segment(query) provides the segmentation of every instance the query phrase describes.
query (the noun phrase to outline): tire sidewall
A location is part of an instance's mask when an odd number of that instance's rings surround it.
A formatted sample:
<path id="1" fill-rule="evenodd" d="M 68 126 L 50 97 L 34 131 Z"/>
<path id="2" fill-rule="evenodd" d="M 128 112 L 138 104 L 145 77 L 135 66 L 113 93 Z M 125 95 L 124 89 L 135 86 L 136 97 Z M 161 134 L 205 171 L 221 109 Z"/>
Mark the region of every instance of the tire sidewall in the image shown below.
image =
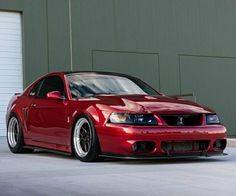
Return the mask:
<path id="1" fill-rule="evenodd" d="M 16 114 L 14 113 L 10 115 L 7 125 L 7 140 L 8 146 L 11 152 L 16 153 L 20 152 L 21 151 L 22 151 L 24 144 L 24 139 L 23 135 L 22 128 L 21 124 Z M 18 138 L 19 136 L 17 143 L 14 147 L 11 147 L 11 145 L 9 143 L 8 133 L 9 129 L 9 123 L 12 118 L 16 118 L 17 122 L 18 122 L 19 130 L 19 134 Z"/>
<path id="2" fill-rule="evenodd" d="M 100 153 L 100 149 L 98 139 L 95 128 L 94 124 L 91 119 L 91 118 L 84 114 L 83 114 L 79 116 L 75 122 L 73 127 L 72 134 L 71 143 L 72 141 L 72 150 L 74 155 L 80 160 L 85 162 L 89 162 L 94 161 L 98 159 L 98 154 Z M 74 141 L 75 128 L 77 123 L 79 119 L 84 118 L 85 118 L 88 122 L 91 128 L 91 145 L 89 150 L 86 156 L 82 157 L 76 152 Z"/>

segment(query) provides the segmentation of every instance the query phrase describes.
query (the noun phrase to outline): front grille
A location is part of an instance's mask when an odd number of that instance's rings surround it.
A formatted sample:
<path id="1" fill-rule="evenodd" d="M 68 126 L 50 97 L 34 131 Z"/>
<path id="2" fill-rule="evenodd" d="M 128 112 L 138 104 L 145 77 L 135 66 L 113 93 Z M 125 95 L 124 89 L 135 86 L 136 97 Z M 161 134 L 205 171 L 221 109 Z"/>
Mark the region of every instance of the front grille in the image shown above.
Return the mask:
<path id="1" fill-rule="evenodd" d="M 196 126 L 201 125 L 202 121 L 202 115 L 200 114 L 185 114 L 181 115 L 181 114 L 174 115 L 170 114 L 172 115 L 161 115 L 162 119 L 166 122 L 167 125 L 172 126 Z"/>

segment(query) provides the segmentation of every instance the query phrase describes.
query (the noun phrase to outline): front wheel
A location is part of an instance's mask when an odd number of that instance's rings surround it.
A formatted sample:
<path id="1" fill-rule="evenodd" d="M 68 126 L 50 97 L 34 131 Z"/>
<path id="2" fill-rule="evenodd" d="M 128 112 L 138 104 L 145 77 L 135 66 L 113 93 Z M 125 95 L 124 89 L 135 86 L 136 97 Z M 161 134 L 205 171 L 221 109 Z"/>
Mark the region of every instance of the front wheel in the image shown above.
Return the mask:
<path id="1" fill-rule="evenodd" d="M 74 154 L 82 161 L 88 162 L 97 161 L 99 160 L 100 147 L 97 135 L 92 121 L 87 116 L 83 115 L 77 120 L 77 121 L 74 127 L 73 132 L 72 143 Z"/>

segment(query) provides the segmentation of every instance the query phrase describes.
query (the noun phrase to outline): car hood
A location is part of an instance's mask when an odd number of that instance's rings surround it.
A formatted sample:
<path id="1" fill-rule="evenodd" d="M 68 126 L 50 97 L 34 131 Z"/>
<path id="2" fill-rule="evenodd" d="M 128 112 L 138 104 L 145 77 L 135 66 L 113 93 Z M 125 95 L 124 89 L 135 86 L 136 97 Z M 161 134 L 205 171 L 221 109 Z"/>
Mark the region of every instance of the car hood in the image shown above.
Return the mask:
<path id="1" fill-rule="evenodd" d="M 206 107 L 190 101 L 179 98 L 174 98 L 166 96 L 154 96 L 136 95 L 133 95 L 129 96 L 96 96 L 97 102 L 96 106 L 101 110 L 110 110 L 120 112 L 118 111 L 135 112 L 140 113 L 145 112 L 160 113 L 164 114 L 171 113 L 214 113 L 214 111 Z"/>

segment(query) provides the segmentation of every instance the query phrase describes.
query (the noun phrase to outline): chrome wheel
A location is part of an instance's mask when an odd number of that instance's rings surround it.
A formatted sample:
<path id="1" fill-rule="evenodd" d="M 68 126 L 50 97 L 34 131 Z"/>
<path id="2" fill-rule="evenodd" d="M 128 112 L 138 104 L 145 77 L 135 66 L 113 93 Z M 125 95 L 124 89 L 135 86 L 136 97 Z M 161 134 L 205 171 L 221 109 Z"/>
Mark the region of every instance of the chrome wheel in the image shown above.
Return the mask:
<path id="1" fill-rule="evenodd" d="M 91 147 L 92 140 L 92 136 L 91 127 L 89 121 L 85 118 L 80 118 L 77 122 L 74 129 L 74 133 L 73 137 L 74 147 L 77 154 L 82 158 L 86 156 L 89 152 Z"/>
<path id="2" fill-rule="evenodd" d="M 8 130 L 7 137 L 9 145 L 13 148 L 17 145 L 18 141 L 19 141 L 20 131 L 19 123 L 16 117 L 12 117 L 9 122 L 8 126 Z"/>

